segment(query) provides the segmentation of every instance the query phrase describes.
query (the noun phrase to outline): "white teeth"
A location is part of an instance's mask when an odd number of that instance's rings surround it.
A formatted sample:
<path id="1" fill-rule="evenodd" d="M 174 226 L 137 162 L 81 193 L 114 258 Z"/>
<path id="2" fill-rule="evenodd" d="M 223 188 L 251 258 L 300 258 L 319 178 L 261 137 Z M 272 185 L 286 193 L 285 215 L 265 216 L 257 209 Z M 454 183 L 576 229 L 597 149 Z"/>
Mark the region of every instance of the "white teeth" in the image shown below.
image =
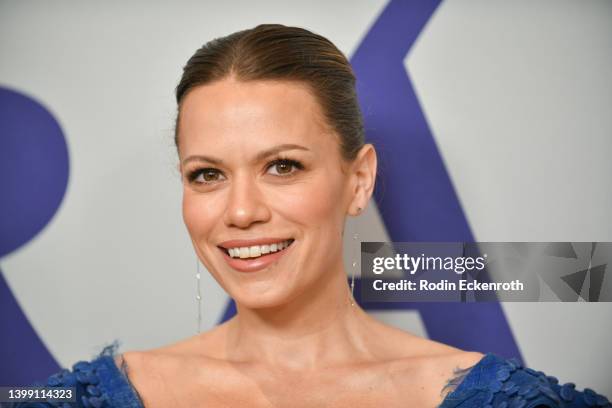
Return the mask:
<path id="1" fill-rule="evenodd" d="M 249 248 L 247 247 L 243 247 L 239 248 L 239 257 L 242 258 L 248 258 L 249 256 Z"/>
<path id="2" fill-rule="evenodd" d="M 265 254 L 276 252 L 281 250 L 289 246 L 291 240 L 289 240 L 278 243 L 269 244 L 247 247 L 243 247 L 229 248 L 228 250 L 230 257 L 235 258 L 255 258 Z"/>

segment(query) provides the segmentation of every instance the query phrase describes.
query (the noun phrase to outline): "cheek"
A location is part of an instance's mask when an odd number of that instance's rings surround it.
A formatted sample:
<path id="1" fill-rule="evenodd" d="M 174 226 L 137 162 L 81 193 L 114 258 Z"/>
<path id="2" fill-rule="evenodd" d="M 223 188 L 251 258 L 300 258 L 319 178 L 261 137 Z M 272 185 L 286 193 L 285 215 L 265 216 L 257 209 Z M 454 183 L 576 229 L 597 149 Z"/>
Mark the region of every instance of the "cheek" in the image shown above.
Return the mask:
<path id="1" fill-rule="evenodd" d="M 185 189 L 183 194 L 182 211 L 184 222 L 192 239 L 195 241 L 199 240 L 204 235 L 208 235 L 208 231 L 212 228 L 212 221 L 214 218 L 214 214 L 210 200 L 205 200 L 202 196 Z"/>
<path id="2" fill-rule="evenodd" d="M 328 230 L 333 229 L 342 217 L 343 212 L 342 187 L 340 180 L 331 180 L 327 179 L 305 184 L 296 188 L 296 194 L 288 194 L 278 201 L 283 212 L 293 220 L 301 224 Z"/>
<path id="3" fill-rule="evenodd" d="M 197 221 L 195 200 L 191 196 L 184 192 L 183 197 L 182 206 L 182 210 L 183 220 L 191 237 L 194 238 L 194 231 L 197 230 L 196 225 Z"/>

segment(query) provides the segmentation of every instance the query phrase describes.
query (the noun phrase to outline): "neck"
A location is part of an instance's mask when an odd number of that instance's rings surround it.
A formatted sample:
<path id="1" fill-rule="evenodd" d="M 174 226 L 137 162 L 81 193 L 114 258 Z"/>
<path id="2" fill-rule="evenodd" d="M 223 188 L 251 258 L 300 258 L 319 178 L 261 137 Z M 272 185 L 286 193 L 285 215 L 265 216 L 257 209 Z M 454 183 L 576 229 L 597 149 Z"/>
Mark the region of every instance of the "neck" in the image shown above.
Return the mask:
<path id="1" fill-rule="evenodd" d="M 352 297 L 341 259 L 331 275 L 320 285 L 312 285 L 287 303 L 272 308 L 250 309 L 237 304 L 237 315 L 228 322 L 226 349 L 227 357 L 235 361 L 246 361 L 262 363 L 272 367 L 304 371 L 333 365 L 344 364 L 360 359 L 372 359 L 371 354 L 366 346 L 365 338 L 371 319 L 356 302 L 352 305 Z"/>

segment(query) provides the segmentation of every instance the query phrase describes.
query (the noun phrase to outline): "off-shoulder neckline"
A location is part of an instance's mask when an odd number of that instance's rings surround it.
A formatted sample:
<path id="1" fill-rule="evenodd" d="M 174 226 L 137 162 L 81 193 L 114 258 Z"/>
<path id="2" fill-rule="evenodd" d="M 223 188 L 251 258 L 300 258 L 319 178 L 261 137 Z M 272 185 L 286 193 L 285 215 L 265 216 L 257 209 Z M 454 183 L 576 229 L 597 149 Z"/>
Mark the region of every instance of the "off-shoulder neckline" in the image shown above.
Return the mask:
<path id="1" fill-rule="evenodd" d="M 117 393 L 111 391 L 109 397 L 114 400 L 117 395 L 122 395 L 121 401 L 114 401 L 122 406 L 134 408 L 144 408 L 144 404 L 140 395 L 130 380 L 128 375 L 129 367 L 125 361 L 122 353 L 115 353 L 116 349 L 114 347 L 111 353 L 101 353 L 97 359 L 99 364 L 104 367 L 102 372 L 98 371 L 105 388 L 109 388 L 115 391 L 123 391 Z M 452 402 L 461 401 L 479 390 L 483 378 L 489 378 L 481 375 L 485 372 L 489 372 L 494 366 L 507 361 L 493 353 L 486 353 L 478 362 L 467 369 L 469 370 L 456 387 L 450 392 L 446 396 L 438 408 L 444 408 L 448 406 L 452 406 Z M 117 365 L 115 359 L 118 355 L 121 361 L 121 366 Z M 130 395 L 132 401 L 125 400 L 126 395 Z M 135 406 L 134 402 L 140 405 Z"/>

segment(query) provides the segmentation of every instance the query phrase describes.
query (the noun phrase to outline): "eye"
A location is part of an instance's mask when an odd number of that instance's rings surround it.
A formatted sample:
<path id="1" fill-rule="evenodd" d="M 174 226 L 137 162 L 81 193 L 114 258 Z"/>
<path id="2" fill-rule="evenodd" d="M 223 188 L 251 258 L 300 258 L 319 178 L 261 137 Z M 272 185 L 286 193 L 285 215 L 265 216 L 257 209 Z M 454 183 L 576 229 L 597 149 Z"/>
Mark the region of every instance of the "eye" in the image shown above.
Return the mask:
<path id="1" fill-rule="evenodd" d="M 221 173 L 219 170 L 212 168 L 205 168 L 201 169 L 197 169 L 192 171 L 188 174 L 188 180 L 193 183 L 200 184 L 210 184 L 223 179 L 219 178 L 223 175 Z"/>
<path id="2" fill-rule="evenodd" d="M 288 159 L 277 159 L 272 162 L 268 167 L 268 169 L 276 169 L 276 174 L 274 175 L 281 176 L 287 176 L 291 175 L 297 171 L 295 170 L 292 171 L 292 167 L 299 170 L 303 169 L 303 165 L 299 162 L 294 160 Z"/>

